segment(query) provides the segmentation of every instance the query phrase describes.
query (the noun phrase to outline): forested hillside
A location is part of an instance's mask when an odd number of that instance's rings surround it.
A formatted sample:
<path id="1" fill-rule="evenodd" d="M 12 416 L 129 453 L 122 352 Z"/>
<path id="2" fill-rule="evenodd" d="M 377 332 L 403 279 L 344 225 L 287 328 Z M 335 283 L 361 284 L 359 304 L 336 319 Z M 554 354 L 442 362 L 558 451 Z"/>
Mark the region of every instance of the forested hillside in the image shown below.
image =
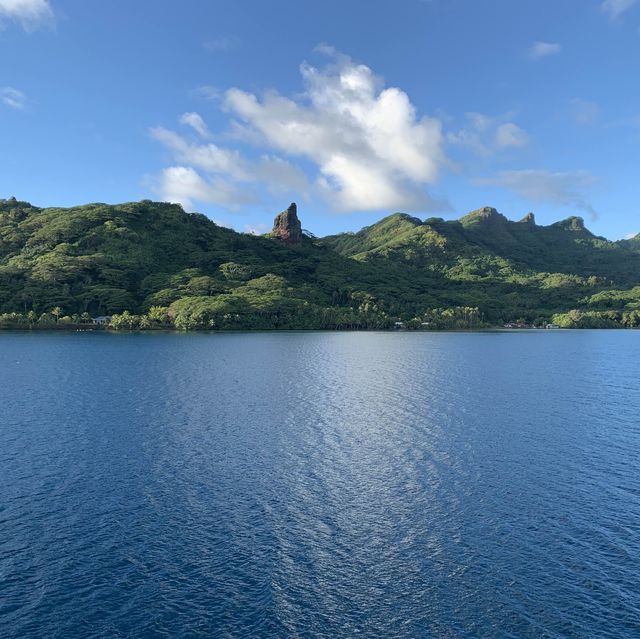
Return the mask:
<path id="1" fill-rule="evenodd" d="M 424 221 L 398 212 L 356 233 L 346 233 L 319 239 L 301 233 L 295 205 L 279 216 L 273 234 L 257 237 L 221 227 L 202 215 L 185 213 L 180 206 L 148 201 L 118 205 L 92 204 L 70 208 L 39 208 L 11 198 L 0 203 L 0 326 L 76 325 L 98 315 L 112 316 L 112 327 L 241 328 L 391 328 L 399 321 L 412 328 L 468 328 L 516 321 L 541 324 L 552 321 L 568 326 L 635 326 L 640 324 L 640 238 L 615 243 L 591 234 L 575 216 L 549 226 L 538 226 L 531 214 L 514 223 L 491 208 L 479 209 L 454 222 L 433 218 Z"/>

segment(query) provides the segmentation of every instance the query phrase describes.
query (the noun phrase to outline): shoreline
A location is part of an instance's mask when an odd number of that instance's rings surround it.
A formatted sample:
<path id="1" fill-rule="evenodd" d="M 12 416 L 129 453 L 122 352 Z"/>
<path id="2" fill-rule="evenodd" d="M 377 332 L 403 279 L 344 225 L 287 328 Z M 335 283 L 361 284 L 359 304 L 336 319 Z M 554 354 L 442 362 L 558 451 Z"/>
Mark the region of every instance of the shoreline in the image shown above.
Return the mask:
<path id="1" fill-rule="evenodd" d="M 33 327 L 0 327 L 0 333 L 92 333 L 108 335 L 137 334 L 177 334 L 181 335 L 202 334 L 278 333 L 392 333 L 419 333 L 424 334 L 445 333 L 553 333 L 571 331 L 629 331 L 640 330 L 638 327 L 607 327 L 595 328 L 589 327 L 581 328 L 577 327 L 565 328 L 561 327 L 553 328 L 507 328 L 500 326 L 493 326 L 478 328 L 407 329 L 361 328 L 332 329 L 328 328 L 311 329 L 307 328 L 235 329 L 213 329 L 181 330 L 173 328 L 121 329 L 113 329 L 105 327 L 77 327 L 61 326 Z"/>

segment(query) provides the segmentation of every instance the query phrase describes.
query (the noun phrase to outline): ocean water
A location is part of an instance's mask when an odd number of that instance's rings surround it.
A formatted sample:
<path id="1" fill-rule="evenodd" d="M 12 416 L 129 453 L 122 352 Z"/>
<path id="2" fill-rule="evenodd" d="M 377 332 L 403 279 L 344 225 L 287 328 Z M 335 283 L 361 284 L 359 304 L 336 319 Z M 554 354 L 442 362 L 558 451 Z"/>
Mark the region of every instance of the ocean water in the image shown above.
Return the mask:
<path id="1" fill-rule="evenodd" d="M 289 637 L 312 638 L 640 637 L 640 331 L 534 331 L 491 333 L 293 333 L 154 335 L 0 333 L 0 638 L 173 637 Z"/>

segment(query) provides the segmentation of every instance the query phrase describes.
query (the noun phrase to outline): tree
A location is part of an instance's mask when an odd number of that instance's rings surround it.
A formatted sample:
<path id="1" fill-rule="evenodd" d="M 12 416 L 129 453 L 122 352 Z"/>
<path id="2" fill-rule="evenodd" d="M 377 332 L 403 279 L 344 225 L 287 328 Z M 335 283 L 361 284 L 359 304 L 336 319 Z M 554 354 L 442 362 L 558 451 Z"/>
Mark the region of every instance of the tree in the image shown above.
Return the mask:
<path id="1" fill-rule="evenodd" d="M 160 306 L 152 306 L 149 310 L 147 314 L 150 320 L 162 324 L 167 323 L 169 319 L 168 314 L 168 307 Z"/>

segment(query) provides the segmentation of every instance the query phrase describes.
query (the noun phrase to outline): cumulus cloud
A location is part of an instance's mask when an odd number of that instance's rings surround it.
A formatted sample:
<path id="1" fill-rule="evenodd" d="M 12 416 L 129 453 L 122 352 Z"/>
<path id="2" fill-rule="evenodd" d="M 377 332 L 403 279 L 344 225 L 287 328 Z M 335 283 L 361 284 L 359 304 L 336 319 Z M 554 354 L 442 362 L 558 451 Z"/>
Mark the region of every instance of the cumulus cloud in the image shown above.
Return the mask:
<path id="1" fill-rule="evenodd" d="M 209 138 L 210 134 L 207 126 L 202 118 L 198 113 L 193 112 L 189 112 L 183 114 L 180 119 L 180 123 L 190 126 L 203 138 Z"/>
<path id="2" fill-rule="evenodd" d="M 614 20 L 637 4 L 638 0 L 604 0 L 601 5 L 601 9 L 608 15 L 610 19 Z"/>
<path id="3" fill-rule="evenodd" d="M 277 156 L 267 155 L 263 155 L 258 161 L 250 164 L 250 173 L 256 180 L 265 184 L 270 192 L 274 194 L 282 194 L 288 192 L 298 193 L 306 197 L 310 187 L 309 183 L 304 173 L 297 167 L 285 160 Z"/>
<path id="4" fill-rule="evenodd" d="M 54 15 L 49 0 L 0 0 L 0 27 L 4 21 L 12 21 L 20 23 L 25 30 L 30 31 L 34 30 L 53 21 Z"/>
<path id="5" fill-rule="evenodd" d="M 567 206 L 588 213 L 592 219 L 597 219 L 597 214 L 585 195 L 584 191 L 595 185 L 598 179 L 587 171 L 553 172 L 546 170 L 527 169 L 521 170 L 502 171 L 492 178 L 476 179 L 476 183 L 483 185 L 495 185 L 511 190 L 520 196 L 531 201 L 548 203 L 558 206 Z"/>
<path id="6" fill-rule="evenodd" d="M 508 114 L 497 117 L 491 117 L 482 113 L 470 112 L 465 115 L 466 123 L 463 128 L 447 133 L 447 140 L 452 144 L 464 147 L 481 156 L 488 157 L 503 149 L 510 147 L 523 147 L 529 143 L 529 136 L 525 131 L 513 122 L 508 121 L 512 114 Z"/>
<path id="7" fill-rule="evenodd" d="M 308 183 L 303 173 L 284 159 L 275 156 L 263 155 L 256 161 L 245 159 L 238 150 L 221 147 L 213 143 L 201 144 L 192 142 L 175 132 L 159 126 L 150 130 L 150 135 L 170 150 L 176 160 L 184 164 L 193 166 L 209 174 L 216 174 L 240 182 L 253 182 L 268 181 L 270 187 L 277 192 L 283 190 L 304 190 L 308 188 Z"/>
<path id="8" fill-rule="evenodd" d="M 183 136 L 173 131 L 160 127 L 150 129 L 151 136 L 168 148 L 179 162 L 191 165 L 210 173 L 227 174 L 236 179 L 241 179 L 245 176 L 242 159 L 238 151 L 222 148 L 212 143 L 204 144 L 198 144 L 190 142 Z"/>
<path id="9" fill-rule="evenodd" d="M 555 55 L 560 53 L 562 48 L 560 44 L 541 41 L 535 41 L 528 51 L 530 57 L 535 60 Z"/>
<path id="10" fill-rule="evenodd" d="M 17 110 L 24 110 L 27 105 L 27 96 L 21 91 L 12 87 L 3 87 L 0 91 L 0 99 L 5 105 Z"/>
<path id="11" fill-rule="evenodd" d="M 195 201 L 217 204 L 230 209 L 236 209 L 243 204 L 254 202 L 257 198 L 252 187 L 264 184 L 268 191 L 274 194 L 295 193 L 305 195 L 310 186 L 303 172 L 285 160 L 276 156 L 263 155 L 256 160 L 246 159 L 238 150 L 221 147 L 211 142 L 207 143 L 193 142 L 185 136 L 162 127 L 155 127 L 150 130 L 151 137 L 164 145 L 178 164 L 165 170 L 158 181 L 157 190 L 165 200 L 182 204 L 186 209 L 191 210 Z M 181 122 L 193 128 L 200 134 L 201 122 L 196 118 L 182 116 Z M 190 116 L 197 114 L 184 114 Z"/>
<path id="12" fill-rule="evenodd" d="M 321 52 L 332 56 L 332 62 L 321 70 L 305 63 L 300 68 L 305 89 L 304 93 L 297 101 L 273 91 L 260 96 L 235 88 L 228 90 L 224 97 L 224 106 L 236 119 L 235 134 L 246 141 L 261 144 L 276 152 L 310 161 L 317 172 L 314 183 L 337 210 L 353 211 L 408 208 L 425 211 L 440 207 L 426 192 L 425 187 L 436 182 L 440 170 L 445 161 L 442 127 L 438 119 L 419 116 L 406 93 L 395 87 L 385 88 L 383 81 L 367 66 L 359 64 L 327 47 L 322 47 Z"/>
<path id="13" fill-rule="evenodd" d="M 221 107 L 230 117 L 229 129 L 224 136 L 224 145 L 212 134 L 201 116 L 195 112 L 185 113 L 179 121 L 192 129 L 191 135 L 156 126 L 149 134 L 167 148 L 176 164 L 161 180 L 161 193 L 190 207 L 195 200 L 224 202 L 231 188 L 255 194 L 260 190 L 306 198 L 311 192 L 323 197 L 335 211 L 356 211 L 409 209 L 416 212 L 449 209 L 449 204 L 436 201 L 426 190 L 436 182 L 446 160 L 441 122 L 438 118 L 419 117 L 407 94 L 397 88 L 385 86 L 383 80 L 365 65 L 360 64 L 324 45 L 317 50 L 331 58 L 323 69 L 305 63 L 300 66 L 304 91 L 295 97 L 287 97 L 273 90 L 258 95 L 234 87 L 221 94 L 202 86 L 197 93 L 202 97 L 220 99 Z M 213 188 L 221 189 L 222 197 L 214 196 Z M 305 171 L 291 162 L 301 162 Z M 222 181 L 230 188 L 222 189 Z"/>
<path id="14" fill-rule="evenodd" d="M 253 199 L 229 182 L 221 178 L 215 176 L 209 179 L 204 179 L 193 167 L 173 166 L 163 170 L 157 188 L 163 199 L 170 202 L 179 203 L 188 211 L 194 210 L 194 200 L 202 202 L 215 204 L 230 209 L 235 209 L 244 204 L 250 203 Z"/>

